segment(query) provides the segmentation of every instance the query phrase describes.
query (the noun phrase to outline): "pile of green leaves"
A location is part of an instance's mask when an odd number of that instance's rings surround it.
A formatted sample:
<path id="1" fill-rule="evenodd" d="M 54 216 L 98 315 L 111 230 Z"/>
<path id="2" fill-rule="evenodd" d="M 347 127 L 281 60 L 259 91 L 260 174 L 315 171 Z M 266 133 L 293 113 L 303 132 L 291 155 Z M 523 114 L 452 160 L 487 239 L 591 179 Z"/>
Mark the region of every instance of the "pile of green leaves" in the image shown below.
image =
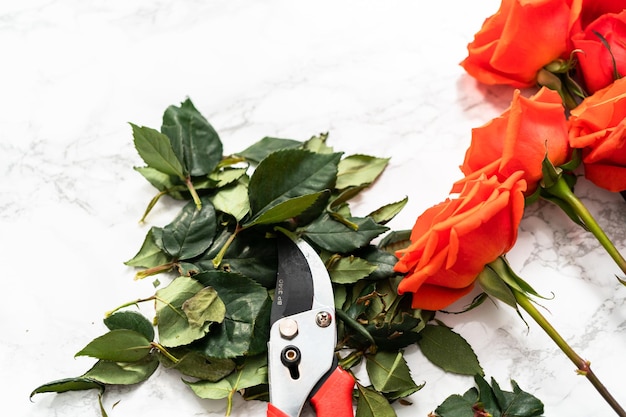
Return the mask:
<path id="1" fill-rule="evenodd" d="M 502 390 L 497 382 L 492 377 L 490 385 L 483 377 L 475 376 L 476 387 L 471 388 L 462 395 L 451 395 L 440 405 L 430 417 L 539 417 L 543 415 L 544 405 L 539 399 L 521 389 L 515 381 L 511 380 L 512 392 Z"/>
<path id="2" fill-rule="evenodd" d="M 304 238 L 317 250 L 326 265 L 334 287 L 338 320 L 338 357 L 345 370 L 364 365 L 369 381 L 356 381 L 357 416 L 394 416 L 393 401 L 400 401 L 419 390 L 403 356 L 404 348 L 417 343 L 427 358 L 447 371 L 469 375 L 484 374 L 471 348 L 457 333 L 433 319 L 433 312 L 412 310 L 409 298 L 398 295 L 395 250 L 406 243 L 407 231 L 391 231 L 386 225 L 407 203 L 407 199 L 383 205 L 365 216 L 353 215 L 349 202 L 376 181 L 387 165 L 389 159 L 360 154 L 346 155 L 329 147 L 325 133 L 303 141 L 266 137 L 234 155 L 224 155 L 219 135 L 188 99 L 180 105 L 166 108 L 160 130 L 131 124 L 135 147 L 146 166 L 134 168 L 158 190 L 142 217 L 142 221 L 163 196 L 181 201 L 180 210 L 168 225 L 151 227 L 136 255 L 125 263 L 137 269 L 137 278 L 154 276 L 155 293 L 123 305 L 107 313 L 104 323 L 108 331 L 85 346 L 75 355 L 92 357 L 98 361 L 85 374 L 39 385 L 31 394 L 93 389 L 103 393 L 108 385 L 132 385 L 148 379 L 159 366 L 176 370 L 193 392 L 203 399 L 228 399 L 230 414 L 233 396 L 238 393 L 247 399 L 268 400 L 267 355 L 270 310 L 278 263 L 274 241 L 278 228 L 286 229 Z M 144 301 L 154 302 L 154 318 L 146 317 L 132 306 Z M 162 282 L 155 275 L 167 276 Z"/>

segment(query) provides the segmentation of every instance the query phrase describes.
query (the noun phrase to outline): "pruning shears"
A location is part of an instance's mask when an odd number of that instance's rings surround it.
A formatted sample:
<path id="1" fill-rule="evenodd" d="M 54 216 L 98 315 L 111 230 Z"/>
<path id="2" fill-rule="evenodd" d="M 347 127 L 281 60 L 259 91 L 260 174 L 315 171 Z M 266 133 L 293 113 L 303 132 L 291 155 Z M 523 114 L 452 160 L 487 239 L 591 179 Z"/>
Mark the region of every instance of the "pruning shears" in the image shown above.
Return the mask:
<path id="1" fill-rule="evenodd" d="M 330 278 L 325 266 L 315 250 L 301 238 L 291 235 L 281 235 L 278 239 L 278 269 L 276 287 L 270 318 L 270 336 L 268 344 L 268 373 L 270 400 L 267 410 L 267 417 L 296 417 L 300 415 L 306 402 L 310 402 L 318 417 L 353 417 L 352 397 L 355 381 L 352 375 L 338 366 L 335 351 L 337 332 L 333 290 Z"/>

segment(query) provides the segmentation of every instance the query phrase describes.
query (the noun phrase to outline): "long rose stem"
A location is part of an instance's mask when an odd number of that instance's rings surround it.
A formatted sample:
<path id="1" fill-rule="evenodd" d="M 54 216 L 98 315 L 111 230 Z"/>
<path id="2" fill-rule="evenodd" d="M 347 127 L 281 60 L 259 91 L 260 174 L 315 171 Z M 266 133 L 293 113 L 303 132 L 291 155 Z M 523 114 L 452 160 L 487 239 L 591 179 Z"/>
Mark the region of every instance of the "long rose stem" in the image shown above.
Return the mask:
<path id="1" fill-rule="evenodd" d="M 617 249 L 589 211 L 585 206 L 571 190 L 564 179 L 560 178 L 549 190 L 550 193 L 559 197 L 567 202 L 573 209 L 588 229 L 596 238 L 615 262 L 620 269 L 626 274 L 626 260 Z"/>
<path id="2" fill-rule="evenodd" d="M 528 297 L 517 290 L 512 290 L 518 303 L 535 321 L 548 335 L 574 364 L 576 365 L 580 373 L 585 376 L 605 400 L 620 417 L 626 417 L 626 412 L 609 392 L 593 372 L 590 367 L 590 362 L 586 361 L 575 352 L 560 335 L 556 330 L 539 311 Z"/>

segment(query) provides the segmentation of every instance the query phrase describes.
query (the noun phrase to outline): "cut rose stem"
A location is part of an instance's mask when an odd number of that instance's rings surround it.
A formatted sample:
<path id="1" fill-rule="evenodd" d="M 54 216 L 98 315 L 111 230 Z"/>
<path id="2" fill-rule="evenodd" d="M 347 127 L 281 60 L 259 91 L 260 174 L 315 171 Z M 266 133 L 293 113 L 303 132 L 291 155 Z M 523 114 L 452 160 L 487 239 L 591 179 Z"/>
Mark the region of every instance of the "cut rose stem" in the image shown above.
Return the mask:
<path id="1" fill-rule="evenodd" d="M 592 371 L 590 366 L 590 362 L 585 360 L 575 352 L 556 330 L 539 311 L 531 300 L 524 294 L 516 290 L 512 290 L 518 303 L 550 337 L 567 357 L 576 365 L 579 373 L 585 376 L 605 400 L 620 417 L 626 417 L 626 412 Z"/>
<path id="2" fill-rule="evenodd" d="M 594 236 L 614 261 L 624 274 L 626 274 L 626 260 L 618 250 L 600 226 L 586 207 L 572 191 L 563 178 L 559 178 L 554 185 L 549 188 L 548 192 L 566 201 L 583 222 L 586 227 Z M 618 278 L 622 284 L 626 284 L 624 280 Z"/>

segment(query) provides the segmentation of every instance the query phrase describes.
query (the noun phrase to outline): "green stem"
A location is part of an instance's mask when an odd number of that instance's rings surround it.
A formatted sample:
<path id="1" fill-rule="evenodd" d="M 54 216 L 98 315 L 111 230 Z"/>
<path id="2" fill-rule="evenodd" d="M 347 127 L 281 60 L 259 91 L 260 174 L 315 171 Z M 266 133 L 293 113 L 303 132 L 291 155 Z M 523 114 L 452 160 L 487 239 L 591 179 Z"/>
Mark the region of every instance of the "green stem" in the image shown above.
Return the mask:
<path id="1" fill-rule="evenodd" d="M 136 305 L 141 302 L 151 301 L 155 299 L 156 297 L 157 296 L 152 296 L 150 297 L 141 299 L 137 299 L 132 301 L 127 302 L 105 313 L 105 317 L 109 317 L 110 316 L 116 312 L 124 308 L 134 305 Z"/>
<path id="2" fill-rule="evenodd" d="M 185 182 L 188 189 L 191 194 L 191 195 L 196 206 L 196 209 L 199 210 L 202 208 L 202 204 L 198 194 L 194 187 L 190 176 L 185 178 Z"/>
<path id="3" fill-rule="evenodd" d="M 151 342 L 151 346 L 155 348 L 168 359 L 175 364 L 177 364 L 180 360 L 172 355 L 165 347 L 160 344 L 156 342 Z"/>
<path id="4" fill-rule="evenodd" d="M 605 400 L 620 417 L 626 417 L 626 412 L 609 392 L 593 372 L 590 367 L 590 362 L 585 360 L 576 353 L 538 310 L 530 299 L 522 293 L 516 290 L 512 290 L 518 303 L 535 321 L 577 367 L 580 374 L 585 376 Z"/>
<path id="5" fill-rule="evenodd" d="M 560 198 L 569 204 L 588 229 L 596 238 L 615 262 L 620 269 L 626 274 L 626 260 L 617 249 L 589 211 L 585 206 L 572 191 L 563 178 L 561 177 L 546 191 Z"/>
<path id="6" fill-rule="evenodd" d="M 243 230 L 238 223 L 233 233 L 227 240 L 212 261 L 214 268 L 217 269 L 221 263 L 226 252 L 232 243 L 239 232 Z"/>
<path id="7" fill-rule="evenodd" d="M 176 261 L 164 264 L 142 270 L 136 273 L 134 279 L 139 280 L 159 273 L 166 272 L 172 269 L 176 265 Z"/>

